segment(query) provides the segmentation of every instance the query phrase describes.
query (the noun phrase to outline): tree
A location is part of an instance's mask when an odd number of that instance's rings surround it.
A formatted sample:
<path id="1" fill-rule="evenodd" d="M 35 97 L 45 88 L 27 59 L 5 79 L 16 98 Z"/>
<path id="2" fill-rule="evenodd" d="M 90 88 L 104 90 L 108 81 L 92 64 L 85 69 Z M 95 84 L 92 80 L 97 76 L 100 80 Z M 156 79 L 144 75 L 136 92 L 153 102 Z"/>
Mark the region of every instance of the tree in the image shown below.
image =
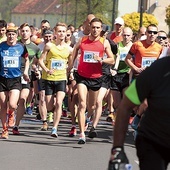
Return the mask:
<path id="1" fill-rule="evenodd" d="M 93 13 L 95 16 L 100 18 L 106 24 L 111 25 L 112 10 L 112 6 L 113 0 L 108 0 L 107 2 L 104 0 L 77 0 L 78 4 L 77 5 L 77 20 L 76 27 L 77 27 L 81 24 L 82 24 L 88 14 L 89 13 Z M 75 4 L 76 0 L 70 0 L 70 2 L 72 5 L 71 9 L 74 11 L 76 6 Z"/>
<path id="2" fill-rule="evenodd" d="M 121 17 L 123 18 L 125 22 L 125 26 L 128 27 L 130 27 L 133 31 L 134 32 L 138 32 L 139 28 L 140 18 L 140 13 L 134 12 L 133 13 L 127 14 L 126 14 L 123 16 Z M 151 14 L 143 13 L 143 22 L 142 26 L 143 26 L 147 27 L 149 24 L 153 24 L 158 25 L 158 22 L 156 18 Z"/>
<path id="3" fill-rule="evenodd" d="M 167 24 L 169 28 L 169 36 L 170 34 L 170 4 L 166 9 L 166 17 L 165 21 Z"/>
<path id="4" fill-rule="evenodd" d="M 0 0 L 0 5 L 1 3 L 0 7 L 1 15 L 4 20 L 6 20 L 6 22 L 10 22 L 11 20 L 11 10 L 20 2 L 22 1 L 20 0 L 9 0 L 11 1 L 7 0 Z"/>

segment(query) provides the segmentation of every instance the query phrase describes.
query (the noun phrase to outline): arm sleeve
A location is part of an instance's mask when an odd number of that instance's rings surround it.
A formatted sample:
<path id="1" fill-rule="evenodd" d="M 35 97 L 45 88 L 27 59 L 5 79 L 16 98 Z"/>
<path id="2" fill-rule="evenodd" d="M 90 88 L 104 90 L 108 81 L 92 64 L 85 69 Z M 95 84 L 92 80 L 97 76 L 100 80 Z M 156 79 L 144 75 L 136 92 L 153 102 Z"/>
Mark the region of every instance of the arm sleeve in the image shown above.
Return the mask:
<path id="1" fill-rule="evenodd" d="M 137 105 L 140 105 L 141 103 L 140 99 L 139 101 L 138 93 L 136 87 L 136 80 L 134 80 L 130 86 L 129 86 L 125 92 L 126 97 L 133 103 Z"/>

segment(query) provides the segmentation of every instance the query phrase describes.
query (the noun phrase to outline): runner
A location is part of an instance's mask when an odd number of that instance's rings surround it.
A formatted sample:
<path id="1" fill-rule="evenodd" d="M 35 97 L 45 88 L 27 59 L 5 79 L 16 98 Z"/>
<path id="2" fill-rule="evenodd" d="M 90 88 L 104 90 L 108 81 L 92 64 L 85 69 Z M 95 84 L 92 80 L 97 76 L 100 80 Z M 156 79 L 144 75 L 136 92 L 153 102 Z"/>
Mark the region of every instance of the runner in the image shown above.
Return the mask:
<path id="1" fill-rule="evenodd" d="M 48 123 L 52 123 L 53 121 L 53 113 L 51 112 L 50 111 L 47 115 L 47 111 L 45 99 L 45 79 L 44 81 L 45 74 L 43 70 L 39 67 L 36 72 L 36 76 L 37 74 L 39 78 L 38 80 L 39 94 L 39 107 L 40 119 L 42 120 L 43 124 L 43 126 L 41 128 L 42 131 L 47 131 L 48 129 Z M 43 51 L 45 44 L 49 42 L 53 42 L 54 35 L 53 34 L 53 30 L 49 29 L 44 29 L 42 33 L 42 38 L 43 36 L 44 41 L 37 46 L 40 48 L 41 52 Z"/>
<path id="2" fill-rule="evenodd" d="M 158 29 L 156 25 L 152 24 L 151 24 L 147 27 L 146 36 L 147 36 L 146 40 L 138 41 L 133 44 L 125 60 L 126 64 L 131 68 L 133 73 L 132 80 L 137 78 L 138 75 L 144 70 L 148 67 L 156 60 L 157 60 L 162 52 L 162 46 L 155 42 L 158 34 Z M 147 107 L 147 101 L 145 100 L 140 106 L 137 111 L 137 118 L 139 118 Z M 135 119 L 134 120 L 135 122 Z M 133 126 L 133 123 L 132 124 Z M 136 128 L 135 129 L 136 131 Z"/>
<path id="3" fill-rule="evenodd" d="M 69 92 L 71 93 L 71 91 L 72 91 L 70 103 L 71 113 L 72 126 L 70 131 L 69 132 L 69 136 L 74 137 L 72 136 L 76 136 L 76 123 L 77 111 L 78 97 L 76 84 L 77 70 L 79 62 L 80 52 L 79 50 L 79 54 L 78 56 L 74 62 L 74 65 L 70 73 L 70 78 L 68 79 L 72 81 L 72 85 L 69 86 L 72 88 Z M 77 33 L 72 34 L 75 36 L 75 43 L 77 43 L 79 39 L 86 35 L 89 35 L 90 31 L 89 26 L 90 26 L 89 24 L 92 19 L 96 17 L 93 14 L 89 14 L 83 24 L 83 28 L 85 28 Z M 89 104 L 87 107 L 88 107 L 88 112 L 86 116 L 89 117 L 93 114 L 94 109 L 92 108 L 93 106 L 89 105 L 92 103 L 88 102 Z M 86 122 L 86 129 L 88 125 Z M 93 102 L 92 104 L 93 105 Z M 93 109 L 90 109 L 91 108 Z"/>
<path id="4" fill-rule="evenodd" d="M 8 135 L 7 118 L 7 114 L 6 116 L 7 110 L 7 103 L 10 110 L 12 112 L 16 110 L 19 98 L 21 87 L 21 75 L 22 75 L 25 81 L 29 81 L 28 71 L 29 65 L 28 53 L 25 46 L 19 43 L 17 43 L 17 40 L 18 32 L 16 27 L 9 27 L 8 26 L 6 36 L 7 34 L 7 41 L 1 43 L 0 46 L 0 52 L 1 62 L 2 60 L 0 67 L 1 68 L 0 73 L 0 95 L 1 115 L 1 119 L 3 131 L 2 132 L 1 138 L 8 139 Z M 21 72 L 21 63 L 22 57 L 24 60 L 24 70 L 25 71 Z"/>
<path id="5" fill-rule="evenodd" d="M 4 20 L 0 20 L 0 43 L 6 41 L 7 39 L 6 33 L 7 25 L 6 21 Z"/>
<path id="6" fill-rule="evenodd" d="M 95 113 L 92 119 L 92 126 L 88 134 L 88 137 L 91 138 L 97 137 L 96 127 L 98 123 L 102 113 L 103 102 L 107 102 L 108 104 L 108 94 L 110 90 L 111 82 L 111 71 L 110 73 L 111 66 L 112 65 L 108 64 L 103 63 L 102 66 L 102 74 L 103 72 L 101 88 L 100 87 L 98 95 L 97 97 Z M 111 50 L 114 55 L 116 55 L 118 51 L 117 46 L 114 42 L 109 40 L 110 46 L 111 46 Z M 105 34 L 102 30 L 102 35 L 105 36 Z M 102 58 L 107 58 L 107 55 L 106 55 Z M 104 31 L 107 32 L 107 30 Z"/>
<path id="7" fill-rule="evenodd" d="M 168 46 L 167 45 L 167 38 L 168 40 L 167 33 L 165 31 L 161 30 L 159 32 L 158 30 L 158 35 L 156 41 L 158 43 L 163 47 L 163 50 L 159 58 L 164 58 L 162 57 L 169 56 L 170 54 L 170 47 Z"/>
<path id="8" fill-rule="evenodd" d="M 87 106 L 87 93 L 88 95 L 88 101 L 91 105 L 91 107 L 94 111 L 95 108 L 97 95 L 99 90 L 101 86 L 102 78 L 102 63 L 113 64 L 114 64 L 114 61 L 113 54 L 111 51 L 109 42 L 102 37 L 101 38 L 100 34 L 102 30 L 102 22 L 99 18 L 94 18 L 90 23 L 90 34 L 91 35 L 82 37 L 76 45 L 73 52 L 73 63 L 78 54 L 79 49 L 81 50 L 81 54 L 78 67 L 78 74 L 76 78 L 79 101 L 78 108 L 78 120 L 80 132 L 80 137 L 78 143 L 79 144 L 85 144 L 86 140 L 84 130 L 85 132 L 85 113 Z M 105 52 L 108 57 L 109 58 L 103 59 L 103 58 Z"/>
<path id="9" fill-rule="evenodd" d="M 31 102 L 28 102 L 29 95 L 30 97 L 29 101 L 32 101 L 34 94 L 37 93 L 37 88 L 38 90 L 36 77 L 34 71 L 36 71 L 38 58 L 40 57 L 40 49 L 33 43 L 32 43 L 30 38 L 31 36 L 31 30 L 28 23 L 23 23 L 20 27 L 20 34 L 21 38 L 20 43 L 24 44 L 26 47 L 28 52 L 29 62 L 30 63 L 29 70 L 29 75 L 31 79 L 31 82 L 26 82 L 21 76 L 21 82 L 22 86 L 19 99 L 19 105 L 17 109 L 16 116 L 16 120 L 15 125 L 13 128 L 13 134 L 15 135 L 19 135 L 19 126 L 21 119 L 22 119 L 25 112 L 28 114 L 32 115 L 32 111 L 30 103 L 32 103 Z M 24 64 L 22 60 L 22 68 L 24 68 Z M 26 107 L 26 103 L 27 105 L 27 110 Z M 27 104 L 29 103 L 29 105 Z M 29 107 L 29 111 L 28 109 Z"/>
<path id="10" fill-rule="evenodd" d="M 169 105 L 170 97 L 170 69 L 169 65 L 170 61 L 170 57 L 166 57 L 156 61 L 149 67 L 139 75 L 137 79 L 133 81 L 129 88 L 125 91 L 125 95 L 118 108 L 116 121 L 114 129 L 113 140 L 113 147 L 111 153 L 109 164 L 109 170 L 119 169 L 120 165 L 129 163 L 128 159 L 125 153 L 123 146 L 128 127 L 129 118 L 132 110 L 135 106 L 139 106 L 146 98 L 148 102 L 148 107 L 145 111 L 141 119 L 138 129 L 138 133 L 136 138 L 136 142 L 137 155 L 139 159 L 139 164 L 140 170 L 148 170 L 152 169 L 157 170 L 166 170 L 168 165 L 170 162 L 170 112 L 170 103 Z"/>
<path id="11" fill-rule="evenodd" d="M 52 127 L 51 136 L 54 137 L 58 137 L 57 130 L 58 125 L 61 117 L 62 111 L 62 105 L 66 90 L 67 72 L 67 62 L 70 63 L 71 56 L 72 52 L 71 51 L 70 46 L 65 43 L 65 39 L 67 27 L 65 23 L 57 23 L 54 29 L 55 29 L 56 39 L 56 43 L 54 44 L 50 42 L 46 43 L 45 47 L 39 60 L 39 63 L 42 68 L 46 73 L 45 82 L 45 92 L 47 111 L 52 111 L 54 114 L 53 129 Z M 54 105 L 54 97 L 56 97 L 55 107 Z M 46 60 L 45 64 L 44 60 Z"/>

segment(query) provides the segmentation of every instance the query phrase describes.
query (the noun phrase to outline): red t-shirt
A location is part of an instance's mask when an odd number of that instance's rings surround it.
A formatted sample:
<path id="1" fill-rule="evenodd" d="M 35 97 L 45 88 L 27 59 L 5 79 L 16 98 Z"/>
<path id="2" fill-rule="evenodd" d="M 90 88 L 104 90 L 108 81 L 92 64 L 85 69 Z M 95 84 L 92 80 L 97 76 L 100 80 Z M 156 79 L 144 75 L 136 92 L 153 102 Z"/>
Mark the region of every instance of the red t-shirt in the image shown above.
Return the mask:
<path id="1" fill-rule="evenodd" d="M 121 36 L 117 36 L 115 32 L 112 32 L 111 37 L 110 35 L 110 39 L 116 43 L 117 44 L 122 41 L 123 41 L 123 37 Z"/>
<path id="2" fill-rule="evenodd" d="M 78 67 L 78 71 L 79 75 L 80 75 L 87 78 L 98 78 L 102 76 L 102 67 L 101 63 L 94 60 L 93 57 L 95 55 L 97 55 L 102 58 L 104 55 L 104 38 L 101 37 L 99 40 L 95 41 L 91 41 L 88 36 L 86 36 L 82 38 L 82 41 L 80 47 L 81 53 Z"/>

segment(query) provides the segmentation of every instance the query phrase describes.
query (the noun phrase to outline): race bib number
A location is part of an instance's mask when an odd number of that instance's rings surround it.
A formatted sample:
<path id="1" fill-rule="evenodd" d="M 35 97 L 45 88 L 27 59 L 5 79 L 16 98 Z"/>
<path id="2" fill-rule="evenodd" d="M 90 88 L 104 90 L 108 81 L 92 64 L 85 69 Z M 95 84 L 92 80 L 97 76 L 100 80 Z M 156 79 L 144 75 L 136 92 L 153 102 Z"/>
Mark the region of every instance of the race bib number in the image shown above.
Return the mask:
<path id="1" fill-rule="evenodd" d="M 121 61 L 125 61 L 125 59 L 127 55 L 127 53 L 120 53 L 120 59 Z"/>
<path id="2" fill-rule="evenodd" d="M 27 84 L 28 82 L 24 80 L 23 76 L 21 76 L 21 84 Z"/>
<path id="3" fill-rule="evenodd" d="M 99 62 L 94 59 L 95 54 L 96 55 L 99 56 L 99 52 L 87 51 L 85 51 L 84 54 L 83 58 L 83 62 L 92 63 L 97 63 Z"/>
<path id="4" fill-rule="evenodd" d="M 155 57 L 142 57 L 142 67 L 148 67 L 158 58 Z"/>
<path id="5" fill-rule="evenodd" d="M 51 62 L 51 69 L 62 70 L 66 69 L 65 68 L 65 62 L 60 60 L 52 59 Z"/>
<path id="6" fill-rule="evenodd" d="M 19 58 L 17 57 L 12 57 L 4 56 L 4 67 L 11 68 L 18 68 L 19 66 Z"/>

